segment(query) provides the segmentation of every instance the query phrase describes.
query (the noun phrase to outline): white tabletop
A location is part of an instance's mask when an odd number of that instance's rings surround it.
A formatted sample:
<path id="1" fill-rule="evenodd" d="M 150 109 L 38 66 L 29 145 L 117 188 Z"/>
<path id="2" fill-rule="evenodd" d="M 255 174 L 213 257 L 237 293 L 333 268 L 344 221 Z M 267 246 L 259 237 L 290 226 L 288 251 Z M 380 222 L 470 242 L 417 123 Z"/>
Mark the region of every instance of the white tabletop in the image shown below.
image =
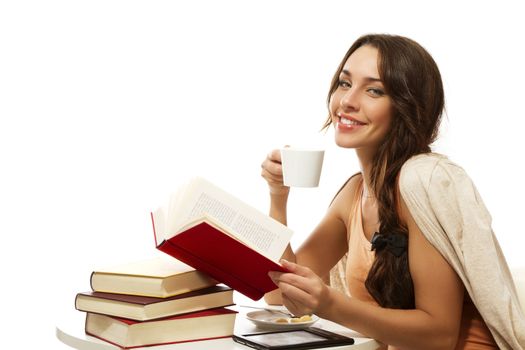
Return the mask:
<path id="1" fill-rule="evenodd" d="M 85 350 L 114 350 L 119 348 L 96 338 L 85 334 L 84 329 L 85 313 L 73 310 L 67 314 L 61 324 L 56 325 L 56 336 L 63 343 L 76 349 Z M 217 350 L 246 350 L 250 348 L 233 341 L 232 338 L 217 339 L 156 346 L 152 347 L 137 348 L 137 349 L 154 350 L 208 350 L 212 349 Z M 381 345 L 373 339 L 366 338 L 350 329 L 341 326 L 329 321 L 322 319 L 315 323 L 316 327 L 332 331 L 355 339 L 355 344 L 350 346 L 345 346 L 326 348 L 324 349 L 331 349 L 370 350 L 376 349 Z M 236 306 L 234 308 L 239 312 L 236 318 L 234 334 L 243 334 L 266 331 L 258 328 L 245 317 L 246 313 L 254 310 L 242 307 Z"/>

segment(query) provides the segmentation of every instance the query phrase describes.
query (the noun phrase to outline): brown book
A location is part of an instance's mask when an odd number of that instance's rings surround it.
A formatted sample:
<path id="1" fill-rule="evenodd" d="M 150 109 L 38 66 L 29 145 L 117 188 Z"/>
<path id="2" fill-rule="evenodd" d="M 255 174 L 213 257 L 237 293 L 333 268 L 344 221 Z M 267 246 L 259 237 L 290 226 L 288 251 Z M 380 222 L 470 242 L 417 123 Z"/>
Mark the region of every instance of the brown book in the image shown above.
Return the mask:
<path id="1" fill-rule="evenodd" d="M 75 300 L 75 307 L 77 310 L 114 316 L 140 321 L 156 319 L 187 313 L 208 309 L 217 308 L 233 305 L 233 290 L 225 286 L 219 285 L 166 298 L 161 298 L 129 295 L 98 292 L 90 292 L 78 293 Z"/>
<path id="2" fill-rule="evenodd" d="M 89 335 L 93 336 L 125 349 L 146 346 L 220 338 L 233 336 L 236 312 L 226 308 L 220 308 L 192 313 L 156 320 L 141 322 L 99 314 L 87 313 L 85 327 L 85 332 Z"/>
<path id="3" fill-rule="evenodd" d="M 191 267 L 175 259 L 166 257 L 156 257 L 156 258 L 126 263 L 99 269 L 92 272 L 90 280 L 92 290 L 100 292 L 159 297 L 163 298 L 188 292 L 216 285 L 218 282 L 206 274 Z"/>

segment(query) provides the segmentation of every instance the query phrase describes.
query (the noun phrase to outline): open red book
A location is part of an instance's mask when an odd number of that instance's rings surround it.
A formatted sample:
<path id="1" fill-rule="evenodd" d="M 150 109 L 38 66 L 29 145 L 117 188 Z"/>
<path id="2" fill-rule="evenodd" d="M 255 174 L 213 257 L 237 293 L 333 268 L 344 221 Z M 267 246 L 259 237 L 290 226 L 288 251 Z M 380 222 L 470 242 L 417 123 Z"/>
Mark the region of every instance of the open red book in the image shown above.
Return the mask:
<path id="1" fill-rule="evenodd" d="M 203 272 L 254 300 L 258 300 L 266 293 L 277 288 L 268 276 L 269 271 L 286 271 L 278 262 L 291 238 L 292 233 L 290 229 L 201 178 L 196 178 L 179 191 L 178 195 L 172 196 L 168 207 L 151 213 L 155 237 L 155 242 L 158 249 Z"/>

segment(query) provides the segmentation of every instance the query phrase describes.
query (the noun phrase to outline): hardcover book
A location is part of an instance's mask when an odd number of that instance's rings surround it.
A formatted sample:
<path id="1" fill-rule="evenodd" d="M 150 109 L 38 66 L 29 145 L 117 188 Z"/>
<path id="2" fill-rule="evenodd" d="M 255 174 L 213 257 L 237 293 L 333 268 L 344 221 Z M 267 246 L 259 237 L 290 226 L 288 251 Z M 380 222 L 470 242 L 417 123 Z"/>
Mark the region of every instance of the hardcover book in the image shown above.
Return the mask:
<path id="1" fill-rule="evenodd" d="M 165 298 L 161 298 L 98 292 L 90 292 L 78 293 L 75 299 L 75 308 L 80 311 L 103 314 L 141 321 L 156 319 L 208 309 L 224 307 L 233 305 L 233 289 L 220 285 Z"/>
<path id="2" fill-rule="evenodd" d="M 163 298 L 209 287 L 217 284 L 218 282 L 206 274 L 191 267 L 177 260 L 166 257 L 157 257 L 149 259 L 123 263 L 116 266 L 112 266 L 98 269 L 92 272 L 90 280 L 92 290 L 100 292 L 159 297 Z"/>
<path id="3" fill-rule="evenodd" d="M 155 320 L 142 322 L 100 314 L 86 313 L 85 333 L 125 349 L 147 346 L 212 339 L 216 338 L 229 337 L 233 336 L 236 312 L 226 308 L 219 308 Z"/>
<path id="4" fill-rule="evenodd" d="M 278 262 L 290 240 L 292 232 L 289 228 L 245 203 L 202 178 L 195 178 L 171 197 L 168 206 L 158 209 L 151 214 L 156 245 L 158 249 L 203 272 L 254 300 L 258 300 L 266 293 L 277 288 L 268 276 L 269 271 L 286 271 Z"/>

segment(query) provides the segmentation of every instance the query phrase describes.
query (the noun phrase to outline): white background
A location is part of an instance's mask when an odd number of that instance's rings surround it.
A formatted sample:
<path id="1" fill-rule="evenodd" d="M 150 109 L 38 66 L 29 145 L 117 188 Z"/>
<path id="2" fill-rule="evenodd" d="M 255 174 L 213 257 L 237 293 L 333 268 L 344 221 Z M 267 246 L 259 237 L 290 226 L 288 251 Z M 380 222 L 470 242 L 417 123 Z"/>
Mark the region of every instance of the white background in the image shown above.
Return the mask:
<path id="1" fill-rule="evenodd" d="M 267 186 L 260 176 L 260 164 L 268 151 L 283 145 L 316 142 L 328 148 L 321 183 L 318 189 L 293 189 L 290 201 L 290 226 L 295 230 L 294 247 L 301 242 L 323 214 L 336 190 L 347 177 L 358 170 L 353 151 L 334 148 L 331 131 L 325 135 L 318 132 L 326 116 L 325 96 L 333 73 L 350 44 L 361 34 L 378 31 L 411 37 L 427 48 L 440 66 L 446 91 L 448 113 L 436 151 L 446 153 L 472 176 L 493 217 L 493 226 L 511 266 L 523 265 L 525 187 L 522 170 L 525 121 L 523 87 L 525 79 L 522 11 L 511 1 L 486 2 L 478 1 L 452 3 L 416 1 L 112 1 L 3 1 L 0 6 L 0 248 L 2 318 L 8 325 L 2 333 L 2 344 L 17 341 L 20 348 L 62 348 L 54 336 L 54 327 L 64 312 L 72 312 L 75 293 L 89 289 L 89 274 L 96 266 L 156 255 L 148 212 L 162 203 L 181 181 L 192 175 L 201 175 L 265 212 L 268 204 Z"/>

